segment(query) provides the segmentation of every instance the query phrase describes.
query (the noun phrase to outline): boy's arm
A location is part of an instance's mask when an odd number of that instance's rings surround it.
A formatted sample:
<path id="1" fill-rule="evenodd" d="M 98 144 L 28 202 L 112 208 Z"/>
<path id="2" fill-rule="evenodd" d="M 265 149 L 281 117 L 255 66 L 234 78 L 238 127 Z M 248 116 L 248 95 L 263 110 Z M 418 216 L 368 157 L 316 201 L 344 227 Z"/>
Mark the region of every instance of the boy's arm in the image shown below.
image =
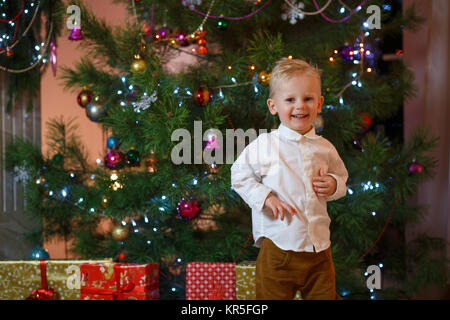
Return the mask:
<path id="1" fill-rule="evenodd" d="M 253 161 L 249 161 L 250 149 L 248 145 L 233 164 L 231 168 L 231 183 L 233 188 L 251 208 L 261 211 L 264 206 L 265 201 L 267 197 L 272 190 L 261 183 L 260 163 Z"/>
<path id="2" fill-rule="evenodd" d="M 327 174 L 333 177 L 336 181 L 336 189 L 335 193 L 325 199 L 328 201 L 336 200 L 346 195 L 347 191 L 346 184 L 348 177 L 348 172 L 345 166 L 336 149 L 333 146 L 333 151 L 330 157 L 330 161 Z"/>

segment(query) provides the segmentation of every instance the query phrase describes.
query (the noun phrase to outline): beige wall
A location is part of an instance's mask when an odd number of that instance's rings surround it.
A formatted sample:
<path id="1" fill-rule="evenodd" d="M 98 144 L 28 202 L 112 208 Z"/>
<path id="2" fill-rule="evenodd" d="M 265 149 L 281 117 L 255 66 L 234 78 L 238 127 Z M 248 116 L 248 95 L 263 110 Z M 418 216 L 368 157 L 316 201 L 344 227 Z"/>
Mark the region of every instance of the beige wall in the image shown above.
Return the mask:
<path id="1" fill-rule="evenodd" d="M 56 79 L 53 75 L 51 68 L 47 68 L 46 72 L 43 76 L 41 82 L 41 98 L 42 112 L 41 116 L 42 132 L 42 150 L 45 155 L 48 149 L 46 134 L 46 123 L 49 119 L 63 115 L 65 119 L 72 117 L 77 117 L 76 123 L 79 125 L 79 135 L 89 153 L 89 161 L 94 165 L 97 158 L 103 159 L 105 152 L 105 139 L 100 125 L 89 120 L 85 114 L 85 109 L 81 108 L 77 103 L 77 96 L 81 89 L 72 92 L 64 89 L 63 81 L 57 78 L 62 73 L 58 70 Z M 113 25 L 120 25 L 128 18 L 128 14 L 125 8 L 124 4 L 113 4 L 113 0 L 96 0 L 94 1 L 85 1 L 99 19 L 105 19 L 108 24 Z M 69 30 L 65 29 L 58 40 L 57 53 L 58 68 L 62 66 L 73 67 L 81 58 L 86 53 L 85 49 L 78 47 L 79 42 L 68 40 Z M 44 244 L 44 246 L 49 252 L 51 258 L 58 259 L 70 257 L 66 255 L 64 242 L 60 241 L 52 241 Z"/>
<path id="2" fill-rule="evenodd" d="M 450 58 L 449 51 L 449 0 L 443 0 L 403 0 L 405 7 L 416 1 L 418 13 L 427 20 L 418 33 L 404 32 L 404 58 L 407 65 L 414 71 L 417 89 L 417 96 L 404 104 L 404 126 L 405 138 L 418 125 L 429 127 L 431 135 L 440 137 L 440 145 L 430 154 L 440 160 L 437 168 L 435 177 L 421 186 L 418 195 L 412 200 L 412 204 L 420 204 L 426 208 L 426 217 L 422 223 L 407 227 L 407 241 L 413 239 L 416 234 L 424 232 L 432 236 L 447 239 L 447 257 L 450 257 L 450 249 L 449 245 L 450 239 L 449 200 L 450 196 L 449 183 L 450 179 L 449 172 L 450 163 L 449 158 L 449 149 L 450 131 L 449 127 L 450 117 L 449 109 L 450 105 L 449 94 L 449 62 Z M 444 293 L 432 288 L 424 289 L 418 297 L 435 298 L 441 298 Z"/>

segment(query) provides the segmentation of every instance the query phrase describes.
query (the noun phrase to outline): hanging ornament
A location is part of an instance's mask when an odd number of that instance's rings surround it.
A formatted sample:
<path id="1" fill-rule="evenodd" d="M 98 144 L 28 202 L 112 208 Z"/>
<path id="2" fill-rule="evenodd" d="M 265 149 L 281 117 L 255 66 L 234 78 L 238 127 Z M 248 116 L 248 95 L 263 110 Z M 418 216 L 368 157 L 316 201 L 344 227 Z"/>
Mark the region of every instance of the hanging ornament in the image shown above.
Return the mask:
<path id="1" fill-rule="evenodd" d="M 54 42 L 52 41 L 50 44 L 50 50 L 49 57 L 50 63 L 52 67 L 53 76 L 55 77 L 56 76 L 57 66 L 56 46 Z"/>
<path id="2" fill-rule="evenodd" d="M 112 136 L 108 138 L 106 143 L 107 147 L 108 148 L 112 150 L 113 149 L 118 149 L 120 147 L 120 143 L 118 138 L 114 136 Z"/>
<path id="3" fill-rule="evenodd" d="M 221 18 L 218 19 L 216 25 L 216 26 L 219 30 L 224 31 L 228 28 L 229 23 L 225 18 L 224 20 L 223 15 L 220 15 Z"/>
<path id="4" fill-rule="evenodd" d="M 213 97 L 213 95 L 211 89 L 205 84 L 200 84 L 200 87 L 194 91 L 193 98 L 194 102 L 201 107 L 204 107 L 208 105 L 211 101 Z"/>
<path id="5" fill-rule="evenodd" d="M 116 191 L 123 188 L 123 184 L 119 181 L 119 177 L 116 170 L 113 170 L 111 174 L 110 179 L 112 182 L 113 183 L 109 186 L 115 191 Z"/>
<path id="6" fill-rule="evenodd" d="M 324 125 L 324 120 L 322 116 L 323 115 L 317 114 L 317 116 L 314 122 L 313 123 L 314 126 L 316 131 L 320 133 L 323 129 Z"/>
<path id="7" fill-rule="evenodd" d="M 101 121 L 106 112 L 106 110 L 103 104 L 99 103 L 97 98 L 95 101 L 91 101 L 86 107 L 86 114 L 89 119 L 94 122 L 98 122 Z"/>
<path id="8" fill-rule="evenodd" d="M 114 227 L 111 233 L 112 237 L 115 241 L 124 241 L 128 238 L 129 234 L 128 228 L 124 226 L 120 225 L 118 225 Z"/>
<path id="9" fill-rule="evenodd" d="M 210 150 L 215 149 L 219 149 L 220 147 L 217 138 L 217 136 L 214 131 L 211 130 L 211 132 L 207 132 L 207 141 L 206 141 L 204 149 Z"/>
<path id="10" fill-rule="evenodd" d="M 7 47 L 6 48 L 6 56 L 9 57 L 10 57 L 14 56 L 14 52 L 9 46 Z"/>
<path id="11" fill-rule="evenodd" d="M 34 260 L 47 260 L 50 258 L 49 255 L 48 251 L 40 247 L 35 247 L 31 252 L 29 256 L 29 259 Z"/>
<path id="12" fill-rule="evenodd" d="M 293 25 L 297 23 L 297 20 L 301 20 L 304 18 L 304 14 L 303 14 L 298 10 L 304 8 L 304 3 L 300 2 L 297 4 L 294 0 L 290 0 L 291 5 L 293 6 L 290 6 L 286 4 L 283 5 L 284 13 L 281 14 L 282 21 L 283 20 L 288 20 L 289 18 L 289 23 Z"/>
<path id="13" fill-rule="evenodd" d="M 110 169 L 119 169 L 123 167 L 124 165 L 124 154 L 119 151 L 113 150 L 109 150 L 111 151 L 108 151 L 104 159 L 105 166 Z"/>
<path id="14" fill-rule="evenodd" d="M 408 165 L 408 170 L 410 175 L 418 175 L 422 174 L 423 170 L 423 166 L 414 159 L 413 162 Z"/>
<path id="15" fill-rule="evenodd" d="M 79 28 L 75 28 L 77 27 L 73 28 L 72 27 L 70 34 L 68 38 L 69 40 L 78 41 L 76 40 L 81 40 L 83 39 L 82 30 Z"/>
<path id="16" fill-rule="evenodd" d="M 82 90 L 78 95 L 77 97 L 77 101 L 80 107 L 85 108 L 92 100 L 92 93 L 90 90 L 89 91 L 85 85 Z"/>
<path id="17" fill-rule="evenodd" d="M 104 195 L 101 200 L 100 204 L 102 208 L 107 209 L 109 206 L 110 201 L 110 197 L 106 195 Z"/>
<path id="18" fill-rule="evenodd" d="M 192 197 L 189 197 L 189 199 L 182 198 L 180 202 L 178 203 L 177 210 L 180 217 L 186 220 L 190 220 L 193 219 L 198 216 L 200 210 L 197 203 L 194 201 Z"/>
<path id="19" fill-rule="evenodd" d="M 139 101 L 134 103 L 132 103 L 134 112 L 140 113 L 140 112 L 145 110 L 147 109 L 158 99 L 156 90 L 155 90 L 152 95 L 143 95 Z"/>
<path id="20" fill-rule="evenodd" d="M 206 41 L 205 37 L 207 32 L 206 30 L 197 30 L 195 34 L 195 38 L 197 39 L 197 43 L 199 46 L 197 50 L 198 53 L 201 54 L 206 54 L 208 51 L 206 47 Z"/>
<path id="21" fill-rule="evenodd" d="M 263 86 L 268 86 L 270 81 L 270 72 L 263 70 L 258 74 L 257 79 L 258 83 L 259 83 Z"/>
<path id="22" fill-rule="evenodd" d="M 14 166 L 13 171 L 14 177 L 14 181 L 17 182 L 22 182 L 26 184 L 30 177 L 29 170 L 24 161 L 24 164 L 21 166 Z"/>
<path id="23" fill-rule="evenodd" d="M 190 43 L 188 39 L 187 34 L 183 32 L 179 32 L 175 34 L 175 37 L 176 43 L 182 47 L 185 47 L 190 45 Z"/>
<path id="24" fill-rule="evenodd" d="M 219 166 L 214 162 L 210 164 L 206 164 L 205 162 L 206 169 L 207 167 L 208 178 L 212 179 L 214 177 L 211 175 L 214 175 L 218 173 L 218 170 Z"/>
<path id="25" fill-rule="evenodd" d="M 156 164 L 158 161 L 157 157 L 155 155 L 151 154 L 146 159 L 147 170 L 149 173 L 153 173 L 158 171 Z"/>
<path id="26" fill-rule="evenodd" d="M 366 112 L 360 112 L 358 116 L 360 119 L 360 124 L 361 130 L 360 128 L 360 133 L 365 133 L 371 128 L 372 124 L 372 118 L 370 114 Z"/>
<path id="27" fill-rule="evenodd" d="M 63 165 L 64 157 L 62 154 L 58 153 L 54 155 L 52 159 L 52 163 L 56 166 L 61 166 Z"/>
<path id="28" fill-rule="evenodd" d="M 202 1 L 203 0 L 181 0 L 181 1 L 184 6 L 188 6 L 191 5 L 189 6 L 201 5 Z"/>
<path id="29" fill-rule="evenodd" d="M 135 53 L 134 58 L 131 64 L 131 71 L 136 72 L 141 72 L 145 71 L 147 66 L 145 60 L 141 58 L 142 57 L 138 54 L 136 54 Z"/>
<path id="30" fill-rule="evenodd" d="M 157 30 L 157 34 L 155 36 L 157 40 L 161 40 L 169 37 L 172 33 L 172 29 L 168 28 L 165 24 L 163 27 Z"/>
<path id="31" fill-rule="evenodd" d="M 135 150 L 133 148 L 127 152 L 126 157 L 126 163 L 130 166 L 140 166 L 140 156 L 139 152 Z"/>

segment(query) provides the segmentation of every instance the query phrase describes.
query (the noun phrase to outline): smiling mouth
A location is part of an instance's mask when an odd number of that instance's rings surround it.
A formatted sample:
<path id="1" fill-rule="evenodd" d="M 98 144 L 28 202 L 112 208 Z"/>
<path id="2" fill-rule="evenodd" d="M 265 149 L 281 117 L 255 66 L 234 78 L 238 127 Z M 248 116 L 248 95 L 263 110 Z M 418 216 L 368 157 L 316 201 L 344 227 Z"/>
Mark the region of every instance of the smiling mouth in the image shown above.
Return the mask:
<path id="1" fill-rule="evenodd" d="M 307 115 L 291 115 L 291 117 L 299 119 L 304 119 L 308 117 L 310 115 L 305 114 Z"/>

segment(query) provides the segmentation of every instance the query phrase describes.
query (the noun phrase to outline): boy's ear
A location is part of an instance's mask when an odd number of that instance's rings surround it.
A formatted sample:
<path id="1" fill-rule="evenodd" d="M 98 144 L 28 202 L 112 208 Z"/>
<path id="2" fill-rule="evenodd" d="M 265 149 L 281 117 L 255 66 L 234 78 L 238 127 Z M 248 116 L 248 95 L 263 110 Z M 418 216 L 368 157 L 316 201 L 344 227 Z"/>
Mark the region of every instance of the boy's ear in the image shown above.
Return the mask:
<path id="1" fill-rule="evenodd" d="M 319 104 L 318 106 L 317 113 L 321 113 L 322 107 L 324 102 L 324 98 L 322 95 L 319 100 Z"/>
<path id="2" fill-rule="evenodd" d="M 274 100 L 269 98 L 267 101 L 267 103 L 269 110 L 272 115 L 276 115 L 277 113 L 276 107 L 274 101 Z"/>

